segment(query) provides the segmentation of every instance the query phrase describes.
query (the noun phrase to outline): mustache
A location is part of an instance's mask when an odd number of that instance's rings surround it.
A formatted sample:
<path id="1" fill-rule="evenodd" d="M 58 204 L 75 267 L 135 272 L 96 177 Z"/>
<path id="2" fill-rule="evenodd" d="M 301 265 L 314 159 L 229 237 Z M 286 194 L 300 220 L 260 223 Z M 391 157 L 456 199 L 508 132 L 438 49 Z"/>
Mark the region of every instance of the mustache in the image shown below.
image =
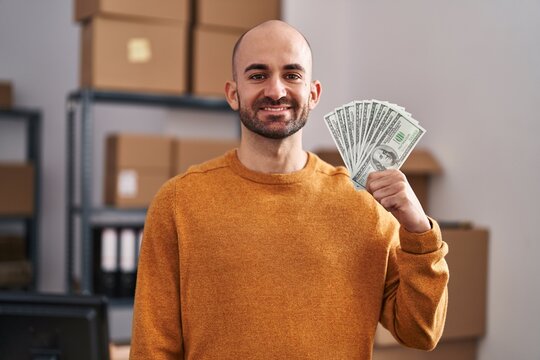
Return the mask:
<path id="1" fill-rule="evenodd" d="M 275 100 L 266 96 L 255 101 L 253 105 L 254 108 L 258 108 L 268 106 L 289 106 L 294 107 L 298 104 L 292 99 L 288 99 L 287 97 L 283 97 L 279 99 Z"/>

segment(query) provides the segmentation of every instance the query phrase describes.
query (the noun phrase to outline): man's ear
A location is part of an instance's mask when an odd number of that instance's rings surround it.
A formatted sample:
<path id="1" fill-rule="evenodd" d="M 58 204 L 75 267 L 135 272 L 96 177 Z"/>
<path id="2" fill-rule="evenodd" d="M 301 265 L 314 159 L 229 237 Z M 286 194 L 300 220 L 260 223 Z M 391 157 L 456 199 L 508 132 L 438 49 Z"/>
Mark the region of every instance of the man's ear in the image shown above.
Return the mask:
<path id="1" fill-rule="evenodd" d="M 314 109 L 318 103 L 319 102 L 322 90 L 322 86 L 320 82 L 317 80 L 315 80 L 311 82 L 310 87 L 310 100 L 309 104 L 310 110 Z"/>
<path id="2" fill-rule="evenodd" d="M 226 99 L 231 108 L 236 111 L 239 109 L 239 105 L 237 89 L 237 85 L 235 81 L 230 80 L 226 82 L 225 87 L 225 93 Z"/>

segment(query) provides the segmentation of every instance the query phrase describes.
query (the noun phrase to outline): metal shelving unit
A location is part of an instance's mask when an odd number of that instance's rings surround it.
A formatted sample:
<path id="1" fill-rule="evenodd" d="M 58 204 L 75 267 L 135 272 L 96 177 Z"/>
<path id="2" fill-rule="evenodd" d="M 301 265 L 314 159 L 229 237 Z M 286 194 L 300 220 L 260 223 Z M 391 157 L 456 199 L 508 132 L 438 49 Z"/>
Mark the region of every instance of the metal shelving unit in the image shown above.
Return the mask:
<path id="1" fill-rule="evenodd" d="M 81 258 L 80 291 L 85 294 L 93 294 L 92 253 L 92 224 L 105 221 L 103 219 L 114 218 L 121 219 L 127 216 L 137 216 L 144 218 L 147 209 L 121 209 L 103 206 L 97 207 L 92 205 L 92 173 L 94 166 L 92 153 L 94 129 L 94 118 L 92 112 L 93 104 L 109 104 L 164 107 L 179 109 L 200 109 L 224 112 L 231 111 L 225 100 L 200 98 L 192 96 L 168 96 L 132 93 L 127 93 L 96 91 L 92 89 L 79 89 L 68 94 L 66 101 L 67 133 L 67 192 L 66 197 L 67 233 L 66 280 L 68 292 L 74 292 L 74 262 L 75 222 L 76 218 L 80 219 L 79 231 L 81 244 Z M 76 173 L 75 154 L 76 147 L 80 151 L 79 180 L 78 184 L 80 201 L 76 203 L 75 175 Z M 76 144 L 76 126 L 78 108 L 80 108 L 80 143 Z"/>
<path id="2" fill-rule="evenodd" d="M 37 271 L 39 263 L 38 255 L 39 237 L 40 203 L 41 195 L 40 191 L 41 169 L 41 159 L 40 155 L 41 141 L 41 112 L 33 109 L 15 108 L 8 109 L 0 109 L 0 121 L 22 121 L 26 123 L 26 159 L 34 165 L 34 211 L 32 216 L 4 216 L 0 217 L 0 223 L 22 223 L 24 224 L 28 258 L 32 264 L 32 279 L 29 290 L 37 290 L 38 271 Z"/>

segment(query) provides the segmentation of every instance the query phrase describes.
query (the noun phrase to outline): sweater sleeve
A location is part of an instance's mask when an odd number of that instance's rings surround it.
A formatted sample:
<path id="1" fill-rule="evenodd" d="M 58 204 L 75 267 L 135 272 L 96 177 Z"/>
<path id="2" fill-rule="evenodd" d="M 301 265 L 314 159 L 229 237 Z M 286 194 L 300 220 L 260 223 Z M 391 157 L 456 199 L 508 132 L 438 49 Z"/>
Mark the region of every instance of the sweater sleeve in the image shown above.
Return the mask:
<path id="1" fill-rule="evenodd" d="M 426 232 L 418 234 L 408 232 L 403 227 L 399 229 L 399 239 L 394 239 L 390 252 L 388 263 L 387 275 L 385 283 L 383 306 L 380 317 L 380 321 L 393 335 L 397 341 L 407 346 L 424 350 L 431 350 L 435 348 L 442 334 L 445 321 L 448 297 L 447 286 L 449 275 L 448 267 L 444 257 L 448 251 L 448 245 L 443 242 L 439 225 L 431 218 L 432 229 Z"/>
<path id="2" fill-rule="evenodd" d="M 178 238 L 175 223 L 175 189 L 173 181 L 169 181 L 160 190 L 154 199 L 148 211 L 145 223 L 143 238 L 139 260 L 134 308 L 130 359 L 152 359 L 156 360 L 173 359 L 183 359 L 183 347 L 180 302 Z"/>

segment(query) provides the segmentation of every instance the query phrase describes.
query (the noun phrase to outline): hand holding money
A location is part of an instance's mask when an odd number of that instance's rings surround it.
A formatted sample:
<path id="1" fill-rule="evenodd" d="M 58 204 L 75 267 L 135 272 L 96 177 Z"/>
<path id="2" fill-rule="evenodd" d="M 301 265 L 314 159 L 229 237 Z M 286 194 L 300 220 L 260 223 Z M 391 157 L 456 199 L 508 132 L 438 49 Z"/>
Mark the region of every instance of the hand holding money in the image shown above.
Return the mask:
<path id="1" fill-rule="evenodd" d="M 383 101 L 374 100 L 352 101 L 340 107 L 324 117 L 325 122 L 335 142 L 339 152 L 348 170 L 354 185 L 357 189 L 367 189 L 381 205 L 391 212 L 405 229 L 411 232 L 423 232 L 429 230 L 431 226 L 416 196 L 407 181 L 405 176 L 399 169 L 426 131 L 419 124 L 403 107 Z"/>
<path id="2" fill-rule="evenodd" d="M 400 171 L 396 169 L 390 169 L 388 170 L 373 172 L 369 174 L 367 179 L 366 188 L 380 204 L 394 216 L 407 231 L 415 233 L 421 233 L 430 230 L 431 226 L 427 217 L 418 199 L 409 184 L 404 174 Z"/>

